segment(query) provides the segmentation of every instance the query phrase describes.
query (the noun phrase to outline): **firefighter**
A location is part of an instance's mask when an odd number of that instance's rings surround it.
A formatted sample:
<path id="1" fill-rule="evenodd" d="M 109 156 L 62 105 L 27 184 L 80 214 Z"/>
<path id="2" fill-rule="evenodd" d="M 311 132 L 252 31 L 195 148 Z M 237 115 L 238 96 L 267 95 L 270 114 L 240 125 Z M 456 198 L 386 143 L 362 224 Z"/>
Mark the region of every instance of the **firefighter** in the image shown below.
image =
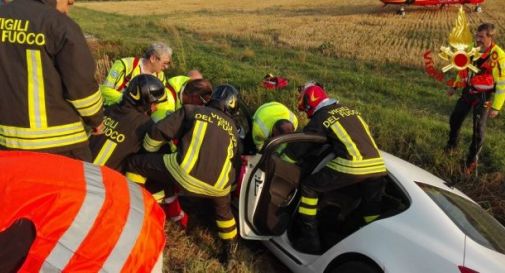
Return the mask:
<path id="1" fill-rule="evenodd" d="M 85 125 L 92 129 L 92 134 L 101 134 L 103 129 L 103 100 L 94 77 L 95 71 L 95 64 L 80 27 L 65 14 L 74 1 L 57 0 L 17 0 L 0 8 L 0 29 L 3 38 L 0 42 L 0 80 L 2 84 L 0 106 L 0 149 L 27 150 L 56 153 L 91 162 L 91 157 Z"/>
<path id="2" fill-rule="evenodd" d="M 119 103 L 121 100 L 123 92 L 132 78 L 140 74 L 150 74 L 156 76 L 165 85 L 167 85 L 167 80 L 163 71 L 170 66 L 172 58 L 172 48 L 161 42 L 154 42 L 145 50 L 142 57 L 129 57 L 120 59 L 114 62 L 104 82 L 100 87 L 101 92 L 104 97 L 104 102 L 106 106 Z M 153 114 L 153 119 L 155 117 L 162 118 L 168 113 L 175 111 L 176 97 L 167 88 L 167 101 L 158 105 L 158 111 Z"/>
<path id="3" fill-rule="evenodd" d="M 94 160 L 93 163 L 100 165 L 105 165 L 124 173 L 123 163 L 127 157 L 140 151 L 143 139 L 148 130 L 154 125 L 154 121 L 150 118 L 150 114 L 156 110 L 158 104 L 166 100 L 167 95 L 164 89 L 165 88 L 160 80 L 154 76 L 146 74 L 141 74 L 132 79 L 125 91 L 124 97 L 119 104 L 112 105 L 105 110 L 105 134 L 89 138 Z M 185 89 L 183 99 L 186 104 L 203 104 L 202 100 L 209 99 L 212 92 L 212 87 L 209 81 L 201 79 L 202 80 L 190 80 Z"/>
<path id="4" fill-rule="evenodd" d="M 472 139 L 464 168 L 464 173 L 470 175 L 477 167 L 479 154 L 483 146 L 486 122 L 488 117 L 493 118 L 497 116 L 503 105 L 505 100 L 505 52 L 495 43 L 496 35 L 495 25 L 489 23 L 483 23 L 478 27 L 476 37 L 476 43 L 481 49 L 482 56 L 472 63 L 480 70 L 477 74 L 468 69 L 459 72 L 454 86 L 463 86 L 461 96 L 458 100 L 450 117 L 450 128 L 449 139 L 445 148 L 446 152 L 451 153 L 457 147 L 459 132 L 463 122 L 470 110 L 473 110 L 473 130 Z M 454 87 L 448 90 L 447 93 L 450 97 L 457 91 Z M 493 93 L 495 93 L 493 99 L 491 99 Z"/>
<path id="5" fill-rule="evenodd" d="M 138 183 L 144 183 L 146 178 L 168 184 L 165 191 L 167 197 L 165 202 L 173 202 L 176 198 L 174 185 L 189 196 L 202 197 L 211 199 L 214 205 L 219 236 L 223 240 L 224 246 L 219 256 L 220 262 L 226 262 L 234 247 L 234 240 L 237 234 L 236 222 L 230 207 L 230 196 L 231 184 L 235 179 L 235 169 L 240 162 L 237 152 L 238 142 L 237 128 L 232 117 L 238 110 L 238 91 L 230 85 L 223 85 L 216 88 L 206 106 L 185 105 L 180 109 L 159 122 L 153 128 L 146 136 L 144 142 L 144 147 L 147 151 L 156 152 L 165 142 L 175 138 L 179 139 L 177 152 L 170 154 L 158 154 L 154 153 L 134 156 L 127 161 L 127 177 Z M 169 211 L 176 218 L 175 211 Z"/>
<path id="6" fill-rule="evenodd" d="M 294 113 L 293 113 L 284 105 L 278 102 L 270 102 L 262 105 L 257 109 L 253 116 L 252 125 L 252 137 L 257 150 L 260 151 L 268 138 L 280 135 L 294 132 L 297 128 L 298 124 L 298 120 Z"/>
<path id="7" fill-rule="evenodd" d="M 155 122 L 150 118 L 150 114 L 156 110 L 157 104 L 166 101 L 167 97 L 163 83 L 153 75 L 145 74 L 140 74 L 132 79 L 125 91 L 125 95 L 119 104 L 112 105 L 105 110 L 105 117 L 104 121 L 105 127 L 104 134 L 90 137 L 90 145 L 94 159 L 93 163 L 103 166 L 104 165 L 122 172 L 124 159 L 130 155 L 137 153 L 141 148 L 143 139 L 146 133 Z"/>
<path id="8" fill-rule="evenodd" d="M 57 155 L 19 151 L 5 151 L 0 153 L 0 272 L 161 272 L 162 256 L 165 241 L 163 212 L 148 192 L 137 185 L 128 181 L 125 177 L 110 169 Z"/>
<path id="9" fill-rule="evenodd" d="M 301 180 L 301 200 L 298 210 L 297 224 L 301 234 L 294 243 L 295 247 L 301 251 L 315 254 L 321 252 L 321 244 L 318 232 L 317 221 L 317 213 L 318 197 L 323 193 L 338 190 L 348 186 L 360 187 L 363 200 L 361 208 L 364 222 L 368 223 L 376 219 L 379 215 L 383 183 L 381 178 L 386 175 L 386 169 L 379 151 L 370 133 L 368 126 L 357 111 L 349 108 L 328 97 L 326 91 L 319 85 L 315 83 L 308 83 L 302 88 L 299 96 L 298 109 L 305 112 L 310 120 L 308 124 L 303 128 L 303 132 L 325 136 L 335 155 L 334 159 L 329 162 L 319 171 L 306 177 Z M 289 144 L 282 156 L 286 161 L 294 163 L 302 159 L 321 145 L 304 142 Z"/>

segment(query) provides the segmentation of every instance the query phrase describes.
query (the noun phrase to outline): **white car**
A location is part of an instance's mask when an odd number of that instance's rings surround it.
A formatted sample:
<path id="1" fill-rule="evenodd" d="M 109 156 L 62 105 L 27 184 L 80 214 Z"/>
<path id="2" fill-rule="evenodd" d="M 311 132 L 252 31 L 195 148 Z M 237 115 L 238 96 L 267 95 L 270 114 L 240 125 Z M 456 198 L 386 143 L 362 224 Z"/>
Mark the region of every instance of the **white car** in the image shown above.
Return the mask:
<path id="1" fill-rule="evenodd" d="M 296 237 L 296 227 L 292 225 L 298 203 L 297 182 L 302 169 L 313 171 L 320 169 L 333 156 L 324 144 L 318 145 L 322 148 L 300 167 L 282 161 L 274 152 L 286 142 L 306 142 L 325 143 L 325 137 L 297 133 L 276 138 L 267 144 L 261 154 L 246 157 L 245 174 L 239 187 L 240 196 L 238 201 L 240 234 L 243 239 L 262 240 L 272 253 L 294 272 L 343 273 L 377 273 L 381 272 L 402 273 L 505 273 L 505 228 L 471 199 L 439 178 L 419 168 L 388 153 L 383 153 L 388 172 L 382 213 L 379 219 L 367 225 L 360 222 L 356 210 L 360 202 L 359 198 L 351 198 L 353 189 L 340 193 L 339 203 L 328 203 L 321 197 L 318 215 L 321 240 L 325 246 L 325 251 L 318 256 L 302 253 L 293 248 L 290 238 Z"/>

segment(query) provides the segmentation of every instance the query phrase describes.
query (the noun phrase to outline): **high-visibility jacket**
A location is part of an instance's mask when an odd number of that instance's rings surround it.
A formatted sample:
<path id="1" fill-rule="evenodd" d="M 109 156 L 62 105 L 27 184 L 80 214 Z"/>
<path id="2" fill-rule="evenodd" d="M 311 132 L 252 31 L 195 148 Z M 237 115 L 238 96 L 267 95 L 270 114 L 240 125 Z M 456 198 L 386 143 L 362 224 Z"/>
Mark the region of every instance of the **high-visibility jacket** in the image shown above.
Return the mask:
<path id="1" fill-rule="evenodd" d="M 262 148 L 265 141 L 271 136 L 273 127 L 277 121 L 282 120 L 287 120 L 291 122 L 296 130 L 298 125 L 298 120 L 294 113 L 290 111 L 287 107 L 282 104 L 278 102 L 270 102 L 262 105 L 258 108 L 253 116 L 252 125 L 252 135 L 255 146 L 256 145 L 258 152 Z"/>
<path id="2" fill-rule="evenodd" d="M 232 118 L 220 110 L 212 107 L 191 105 L 184 105 L 182 108 L 157 123 L 146 136 L 144 142 L 144 148 L 148 151 L 156 151 L 167 141 L 175 138 L 179 140 L 177 152 L 165 155 L 164 160 L 166 167 L 182 188 L 191 193 L 204 196 L 225 196 L 230 193 L 231 185 L 235 178 L 235 170 L 234 165 L 237 161 L 238 142 L 237 128 Z"/>
<path id="3" fill-rule="evenodd" d="M 336 156 L 334 159 L 327 163 L 326 167 L 338 172 L 354 175 L 371 176 L 386 174 L 386 169 L 383 159 L 371 134 L 368 126 L 357 111 L 341 105 L 337 103 L 332 103 L 322 107 L 316 111 L 307 125 L 303 129 L 304 133 L 318 134 L 327 137 Z M 295 162 L 311 151 L 317 148 L 318 144 L 304 143 L 294 143 L 286 148 L 283 158 L 289 161 Z"/>
<path id="4" fill-rule="evenodd" d="M 91 150 L 93 157 L 93 164 L 104 165 L 119 171 L 123 171 L 123 164 L 125 159 L 129 156 L 138 152 L 142 147 L 142 143 L 145 135 L 149 129 L 153 126 L 154 122 L 151 118 L 127 102 L 123 102 L 122 104 L 114 105 L 106 108 L 105 113 L 104 126 L 105 124 L 104 134 L 91 136 L 89 141 Z"/>
<path id="5" fill-rule="evenodd" d="M 150 272 L 164 247 L 164 214 L 150 194 L 134 183 L 127 181 L 125 177 L 110 169 L 57 155 L 27 152 L 13 152 L 0 152 L 0 231 L 4 230 L 17 220 L 22 218 L 30 220 L 35 226 L 36 236 L 25 260 L 19 271 L 28 273 L 39 272 Z"/>
<path id="6" fill-rule="evenodd" d="M 105 105 L 110 105 L 119 103 L 122 98 L 122 94 L 131 79 L 138 75 L 143 73 L 142 68 L 142 59 L 137 57 L 126 57 L 118 60 L 114 62 L 103 84 L 100 85 L 100 90 L 104 98 Z M 153 120 L 157 121 L 165 117 L 166 115 L 175 111 L 177 98 L 176 94 L 167 88 L 166 87 L 167 97 L 167 101 L 158 104 L 157 109 L 152 115 Z M 159 72 L 154 75 L 167 87 L 167 80 L 163 72 Z"/>
<path id="7" fill-rule="evenodd" d="M 96 66 L 81 30 L 78 25 L 67 16 L 57 11 L 48 1 L 36 0 L 17 0 L 0 9 L 0 81 L 0 146 L 10 149 L 32 150 L 61 152 L 87 146 L 87 137 L 82 120 L 91 127 L 97 127 L 103 120 L 102 106 L 103 101 L 94 77 Z"/>
<path id="8" fill-rule="evenodd" d="M 505 52 L 498 45 L 494 44 L 485 51 L 481 57 L 473 63 L 479 68 L 479 72 L 475 74 L 467 69 L 459 72 L 455 82 L 453 86 L 459 86 L 470 87 L 467 90 L 474 93 L 485 92 L 495 92 L 495 93 L 491 107 L 495 110 L 500 111 L 505 101 Z"/>
<path id="9" fill-rule="evenodd" d="M 176 98 L 176 103 L 175 110 L 181 109 L 182 105 L 182 101 L 181 92 L 190 79 L 190 77 L 182 75 L 178 75 L 180 76 L 175 76 L 168 79 L 167 83 L 167 87 L 172 93 L 176 95 L 177 99 Z"/>

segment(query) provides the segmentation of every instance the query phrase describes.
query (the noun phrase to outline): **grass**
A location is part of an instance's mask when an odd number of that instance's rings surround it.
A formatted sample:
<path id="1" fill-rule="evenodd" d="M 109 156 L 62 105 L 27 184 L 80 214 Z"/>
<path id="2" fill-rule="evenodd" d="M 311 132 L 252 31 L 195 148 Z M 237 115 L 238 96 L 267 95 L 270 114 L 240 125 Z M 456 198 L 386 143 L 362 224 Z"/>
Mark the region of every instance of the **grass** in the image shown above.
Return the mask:
<path id="1" fill-rule="evenodd" d="M 426 75 L 422 68 L 422 53 L 427 49 L 435 50 L 441 45 L 447 45 L 447 38 L 458 11 L 453 7 L 445 9 L 408 7 L 406 17 L 395 16 L 393 7 L 381 8 L 376 0 L 334 1 L 317 0 L 310 2 L 294 0 L 268 1 L 190 1 L 175 0 L 171 1 L 92 2 L 80 3 L 70 14 L 93 39 L 91 46 L 101 68 L 98 78 L 102 78 L 111 59 L 125 56 L 140 55 L 143 47 L 154 40 L 167 41 L 174 49 L 174 66 L 167 73 L 173 76 L 197 68 L 215 84 L 230 83 L 240 88 L 242 96 L 252 109 L 267 101 L 277 100 L 296 110 L 296 86 L 310 79 L 319 80 L 341 102 L 359 110 L 368 122 L 380 148 L 401 157 L 424 168 L 448 181 L 458 181 L 458 187 L 505 223 L 505 190 L 503 174 L 505 170 L 505 125 L 502 116 L 488 121 L 486 136 L 478 177 L 465 177 L 461 172 L 461 165 L 470 142 L 471 132 L 470 116 L 463 126 L 460 149 L 452 156 L 445 155 L 442 149 L 447 139 L 449 116 L 456 101 L 456 96 L 449 98 L 444 94 L 445 86 Z M 168 262 L 166 271 L 175 272 L 285 272 L 263 249 L 243 242 L 239 261 L 230 268 L 222 268 L 215 258 L 219 244 L 213 240 L 213 232 L 202 225 L 186 236 L 169 224 Z M 485 19 L 495 23 L 501 33 L 497 42 L 505 47 L 505 2 L 487 0 L 482 14 L 471 13 L 468 18 L 473 28 Z M 290 82 L 286 89 L 275 91 L 266 91 L 258 84 L 266 73 L 286 76 Z M 305 116 L 298 114 L 302 124 L 306 122 Z"/>

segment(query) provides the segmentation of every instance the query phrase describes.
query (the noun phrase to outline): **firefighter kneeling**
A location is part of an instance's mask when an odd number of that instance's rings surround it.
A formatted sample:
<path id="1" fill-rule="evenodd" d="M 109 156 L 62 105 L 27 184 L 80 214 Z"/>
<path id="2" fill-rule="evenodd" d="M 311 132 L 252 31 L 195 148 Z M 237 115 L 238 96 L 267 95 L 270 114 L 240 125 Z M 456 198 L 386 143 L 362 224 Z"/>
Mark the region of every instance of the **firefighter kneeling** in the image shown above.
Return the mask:
<path id="1" fill-rule="evenodd" d="M 155 183 L 165 184 L 165 202 L 172 204 L 167 211 L 167 216 L 177 217 L 179 212 L 183 213 L 178 205 L 174 187 L 179 189 L 189 196 L 202 197 L 211 199 L 214 205 L 219 236 L 223 241 L 224 247 L 218 259 L 225 264 L 228 260 L 229 255 L 234 253 L 235 245 L 234 240 L 237 234 L 236 222 L 231 210 L 230 189 L 235 177 L 235 170 L 240 163 L 238 152 L 238 140 L 237 129 L 232 117 L 238 110 L 238 91 L 230 85 L 223 85 L 216 88 L 206 106 L 186 105 L 157 123 L 146 136 L 144 142 L 144 148 L 148 151 L 153 152 L 158 151 L 163 144 L 172 139 L 178 139 L 177 152 L 170 154 L 147 154 L 134 156 L 129 159 L 127 165 L 127 177 L 138 183 L 144 183 L 146 179 Z"/>

